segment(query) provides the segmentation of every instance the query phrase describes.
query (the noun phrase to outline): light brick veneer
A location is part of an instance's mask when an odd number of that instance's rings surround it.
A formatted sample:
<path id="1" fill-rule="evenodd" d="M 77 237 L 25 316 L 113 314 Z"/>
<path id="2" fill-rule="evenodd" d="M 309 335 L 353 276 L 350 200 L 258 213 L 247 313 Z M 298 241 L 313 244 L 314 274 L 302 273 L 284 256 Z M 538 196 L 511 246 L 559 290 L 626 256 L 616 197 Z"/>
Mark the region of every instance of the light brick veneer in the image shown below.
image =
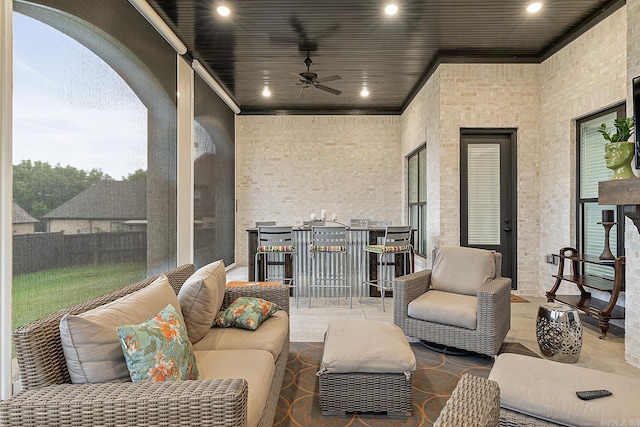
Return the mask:
<path id="1" fill-rule="evenodd" d="M 625 357 L 628 363 L 640 368 L 640 235 L 637 229 L 630 220 L 626 218 L 625 241 L 625 250 L 627 263 L 626 268 L 626 297 L 625 342 L 626 352 Z M 633 78 L 640 75 L 640 0 L 627 0 L 627 17 L 628 21 L 627 30 L 627 83 L 631 82 Z M 627 107 L 630 115 L 633 107 L 631 85 L 627 84 L 627 91 L 628 100 Z M 640 128 L 635 130 L 640 133 Z"/>
<path id="2" fill-rule="evenodd" d="M 236 262 L 240 265 L 247 264 L 247 228 L 254 227 L 255 221 L 274 220 L 281 225 L 300 225 L 315 212 L 319 217 L 321 209 L 327 209 L 329 214 L 336 213 L 339 221 L 349 222 L 351 218 L 368 218 L 372 220 L 391 220 L 395 224 L 403 224 L 407 221 L 403 215 L 405 201 L 402 190 L 404 180 L 403 159 L 400 147 L 400 116 L 241 116 L 236 117 L 236 189 L 237 209 L 236 232 Z"/>

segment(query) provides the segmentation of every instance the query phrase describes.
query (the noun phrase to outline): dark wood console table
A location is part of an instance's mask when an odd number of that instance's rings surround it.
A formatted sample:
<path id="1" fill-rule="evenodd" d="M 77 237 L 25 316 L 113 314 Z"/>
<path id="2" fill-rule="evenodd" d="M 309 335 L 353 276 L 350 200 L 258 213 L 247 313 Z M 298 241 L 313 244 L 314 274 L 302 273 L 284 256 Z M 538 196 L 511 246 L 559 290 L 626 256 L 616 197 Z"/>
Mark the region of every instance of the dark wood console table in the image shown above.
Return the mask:
<path id="1" fill-rule="evenodd" d="M 604 339 L 609 328 L 609 319 L 625 319 L 625 308 L 616 305 L 620 292 L 624 291 L 622 279 L 624 273 L 625 257 L 619 257 L 611 261 L 601 261 L 598 256 L 579 254 L 576 249 L 569 247 L 560 249 L 558 273 L 553 276 L 556 280 L 554 285 L 550 291 L 546 293 L 548 302 L 558 301 L 576 308 L 588 315 L 598 318 L 602 334 L 599 338 Z M 614 276 L 613 280 L 590 275 L 582 274 L 581 265 L 588 264 L 606 266 L 614 268 Z M 580 295 L 555 295 L 562 281 L 572 282 L 580 291 Z M 595 298 L 585 288 L 594 289 L 607 293 L 611 296 L 608 301 Z M 565 259 L 571 261 L 570 274 L 564 274 Z"/>

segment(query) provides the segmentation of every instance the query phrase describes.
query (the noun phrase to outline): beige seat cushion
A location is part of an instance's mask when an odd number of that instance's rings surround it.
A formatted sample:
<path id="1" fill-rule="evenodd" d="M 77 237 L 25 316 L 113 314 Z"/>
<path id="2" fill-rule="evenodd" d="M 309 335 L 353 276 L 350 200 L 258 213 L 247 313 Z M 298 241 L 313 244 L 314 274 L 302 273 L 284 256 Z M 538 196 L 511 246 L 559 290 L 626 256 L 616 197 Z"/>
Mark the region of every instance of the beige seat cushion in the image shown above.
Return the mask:
<path id="1" fill-rule="evenodd" d="M 60 326 L 61 342 L 72 383 L 99 383 L 113 381 L 130 381 L 130 376 L 116 330 L 117 326 L 141 323 L 156 315 L 169 304 L 173 305 L 179 312 L 180 306 L 174 291 L 164 274 L 146 287 L 112 302 L 77 315 L 66 315 L 61 320 Z"/>
<path id="2" fill-rule="evenodd" d="M 410 317 L 426 321 L 465 328 L 471 330 L 475 330 L 477 326 L 477 298 L 473 296 L 459 294 L 434 290 L 430 290 L 409 303 L 407 312 Z"/>
<path id="3" fill-rule="evenodd" d="M 223 261 L 220 260 L 199 268 L 192 276 L 187 279 L 180 289 L 178 295 L 178 299 L 190 341 L 195 344 L 206 335 L 211 327 L 212 322 L 219 311 L 223 301 L 225 291 L 226 279 L 225 267 Z"/>
<path id="4" fill-rule="evenodd" d="M 415 370 L 416 366 L 415 356 L 402 330 L 391 322 L 381 321 L 334 321 L 329 324 L 325 337 L 324 348 L 321 366 L 321 372 L 336 373 L 402 373 L 409 375 Z"/>
<path id="5" fill-rule="evenodd" d="M 196 361 L 200 372 L 199 379 L 211 379 L 242 378 L 248 381 L 247 426 L 252 427 L 257 426 L 259 422 L 264 409 L 275 369 L 275 363 L 269 352 L 258 350 L 210 350 L 208 351 L 195 351 Z"/>
<path id="6" fill-rule="evenodd" d="M 279 310 L 260 325 L 255 331 L 233 327 L 227 328 L 214 327 L 209 329 L 208 333 L 199 341 L 193 345 L 194 350 L 240 350 L 245 349 L 262 350 L 267 351 L 273 355 L 274 361 L 279 357 L 285 342 L 288 336 L 289 326 L 289 319 L 285 310 Z"/>
<path id="7" fill-rule="evenodd" d="M 632 378 L 562 363 L 515 354 L 506 353 L 498 356 L 488 378 L 499 383 L 501 398 L 501 407 L 545 420 L 567 425 L 588 427 L 604 425 L 634 425 L 640 418 L 640 412 L 638 408 L 638 394 L 640 390 L 640 378 Z M 583 402 L 576 396 L 575 391 L 605 389 L 613 392 L 612 396 Z"/>
<path id="8" fill-rule="evenodd" d="M 475 296 L 480 288 L 486 284 L 495 277 L 495 259 L 493 253 L 487 250 L 462 247 L 442 247 L 437 250 L 433 265 L 431 280 L 431 288 L 433 289 L 467 295 Z"/>

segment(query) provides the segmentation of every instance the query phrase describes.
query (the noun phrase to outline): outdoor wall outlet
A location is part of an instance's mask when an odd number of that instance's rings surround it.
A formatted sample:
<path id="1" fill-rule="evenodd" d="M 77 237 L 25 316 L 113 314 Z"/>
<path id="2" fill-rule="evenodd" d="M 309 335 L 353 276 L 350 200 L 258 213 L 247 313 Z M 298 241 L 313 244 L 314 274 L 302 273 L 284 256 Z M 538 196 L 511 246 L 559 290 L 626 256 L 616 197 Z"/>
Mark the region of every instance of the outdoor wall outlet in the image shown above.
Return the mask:
<path id="1" fill-rule="evenodd" d="M 558 264 L 557 257 L 552 254 L 547 254 L 545 255 L 546 261 L 547 263 L 552 264 Z"/>

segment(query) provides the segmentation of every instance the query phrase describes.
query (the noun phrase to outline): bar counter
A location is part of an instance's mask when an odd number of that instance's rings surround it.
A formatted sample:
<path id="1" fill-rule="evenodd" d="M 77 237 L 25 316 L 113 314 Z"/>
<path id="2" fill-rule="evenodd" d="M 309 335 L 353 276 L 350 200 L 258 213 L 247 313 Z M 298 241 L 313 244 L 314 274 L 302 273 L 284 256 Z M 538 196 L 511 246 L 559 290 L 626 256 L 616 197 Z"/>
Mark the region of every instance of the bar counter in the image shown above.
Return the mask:
<path id="1" fill-rule="evenodd" d="M 378 257 L 374 254 L 370 255 L 365 262 L 365 245 L 380 244 L 385 234 L 385 227 L 373 227 L 367 228 L 347 227 L 347 263 L 348 279 L 354 297 L 369 296 L 380 296 L 377 288 L 364 285 L 365 277 L 365 272 L 368 266 L 370 279 L 375 279 L 384 275 L 385 278 L 398 277 L 404 273 L 405 258 L 402 254 L 388 255 L 388 265 L 386 269 L 378 263 Z M 294 283 L 299 287 L 299 296 L 309 297 L 309 286 L 312 270 L 318 268 L 317 263 L 310 255 L 310 247 L 312 243 L 312 230 L 309 228 L 293 227 L 293 242 L 297 250 L 296 262 L 292 263 L 291 257 L 280 254 L 270 254 L 274 261 L 285 264 L 285 273 L 287 277 L 294 277 Z M 255 256 L 257 249 L 257 228 L 246 229 L 248 238 L 248 280 L 264 281 L 262 261 L 259 265 L 260 276 L 255 279 Z M 326 289 L 324 296 L 338 296 L 337 290 Z M 281 266 L 270 266 L 269 268 L 281 268 Z M 328 268 L 334 268 L 331 264 Z"/>

